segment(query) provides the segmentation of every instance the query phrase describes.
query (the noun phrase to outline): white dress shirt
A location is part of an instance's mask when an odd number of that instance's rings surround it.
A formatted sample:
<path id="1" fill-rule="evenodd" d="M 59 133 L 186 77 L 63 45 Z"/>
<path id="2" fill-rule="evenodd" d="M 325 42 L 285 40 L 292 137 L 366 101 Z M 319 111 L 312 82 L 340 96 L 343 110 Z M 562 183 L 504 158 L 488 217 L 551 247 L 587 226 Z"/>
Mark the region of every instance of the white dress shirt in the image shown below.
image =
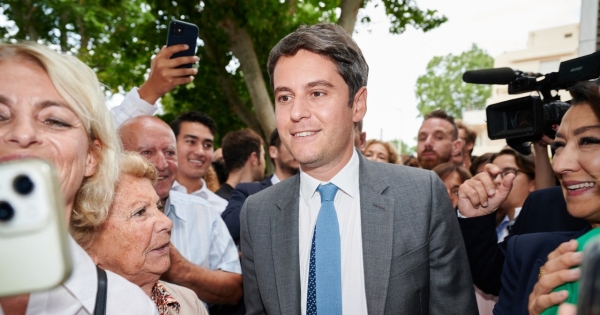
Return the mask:
<path id="1" fill-rule="evenodd" d="M 171 242 L 185 258 L 194 264 L 212 270 L 221 270 L 241 274 L 241 268 L 238 251 L 224 222 L 218 213 L 208 201 L 192 195 L 171 191 L 165 207 L 165 213 L 173 222 L 171 233 Z"/>
<path id="2" fill-rule="evenodd" d="M 73 263 L 73 270 L 69 278 L 61 285 L 52 289 L 40 292 L 30 293 L 26 314 L 31 315 L 37 314 L 58 315 L 69 315 L 73 314 L 82 315 L 93 314 L 96 302 L 97 280 L 97 274 L 96 267 L 89 255 L 69 236 L 71 251 L 70 255 Z M 107 277 L 107 314 L 158 314 L 156 306 L 140 287 L 128 281 L 122 277 L 107 270 Z M 0 315 L 4 314 L 0 307 Z"/>
<path id="3" fill-rule="evenodd" d="M 276 174 L 273 174 L 271 178 L 271 182 L 273 186 L 274 185 L 280 182 L 281 181 L 277 176 Z"/>
<path id="4" fill-rule="evenodd" d="M 115 121 L 117 128 L 123 124 L 126 121 L 137 116 L 148 115 L 153 116 L 158 110 L 157 106 L 148 103 L 139 97 L 138 89 L 139 88 L 135 87 L 126 94 L 124 99 L 120 105 L 110 108 L 109 109 Z"/>
<path id="5" fill-rule="evenodd" d="M 227 206 L 228 201 L 215 194 L 215 193 L 209 190 L 204 179 L 201 179 L 202 186 L 201 189 L 188 194 L 202 198 L 212 204 L 215 210 L 221 215 Z M 176 181 L 175 180 L 171 190 L 186 194 L 187 194 L 187 188 Z"/>
<path id="6" fill-rule="evenodd" d="M 523 207 L 516 207 L 515 210 L 513 220 L 510 220 L 509 216 L 507 214 L 496 228 L 498 243 L 502 242 L 506 236 L 508 236 L 509 232 L 509 228 L 513 225 L 517 218 L 522 208 Z"/>
<path id="7" fill-rule="evenodd" d="M 364 275 L 361 226 L 359 181 L 359 160 L 355 149 L 351 158 L 347 165 L 329 181 L 339 188 L 334 200 L 334 204 L 339 223 L 341 252 L 342 301 L 343 314 L 367 314 L 367 306 Z M 299 244 L 301 288 L 301 314 L 306 315 L 306 307 L 309 271 L 310 254 L 314 230 L 321 205 L 320 195 L 316 190 L 319 185 L 327 183 L 313 178 L 300 170 L 299 232 Z"/>

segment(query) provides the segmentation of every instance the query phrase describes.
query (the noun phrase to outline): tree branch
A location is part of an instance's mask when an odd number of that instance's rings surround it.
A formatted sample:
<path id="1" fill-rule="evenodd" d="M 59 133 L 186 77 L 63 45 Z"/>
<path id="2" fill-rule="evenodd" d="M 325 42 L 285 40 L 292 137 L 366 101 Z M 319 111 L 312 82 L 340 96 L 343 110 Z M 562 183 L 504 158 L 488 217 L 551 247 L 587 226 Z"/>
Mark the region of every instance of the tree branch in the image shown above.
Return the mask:
<path id="1" fill-rule="evenodd" d="M 276 122 L 274 110 L 262 73 L 250 34 L 245 29 L 236 27 L 235 22 L 226 17 L 219 25 L 228 35 L 231 50 L 240 62 L 240 67 L 254 108 L 262 130 L 262 134 L 269 135 L 276 126 Z"/>
<path id="2" fill-rule="evenodd" d="M 352 35 L 357 18 L 358 11 L 361 7 L 363 3 L 363 0 L 342 0 L 340 7 L 341 11 L 340 17 L 337 23 L 339 25 L 351 35 Z"/>

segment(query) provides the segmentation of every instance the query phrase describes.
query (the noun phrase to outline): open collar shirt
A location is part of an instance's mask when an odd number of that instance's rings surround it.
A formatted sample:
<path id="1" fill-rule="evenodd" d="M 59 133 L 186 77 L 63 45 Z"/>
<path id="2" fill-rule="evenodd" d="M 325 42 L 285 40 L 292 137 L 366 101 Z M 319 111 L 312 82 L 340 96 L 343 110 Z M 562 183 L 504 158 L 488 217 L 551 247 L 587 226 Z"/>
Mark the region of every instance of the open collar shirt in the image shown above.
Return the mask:
<path id="1" fill-rule="evenodd" d="M 209 202 L 198 197 L 173 191 L 171 191 L 165 207 L 165 213 L 172 221 L 171 241 L 184 257 L 196 265 L 213 270 L 221 270 L 241 274 L 241 266 L 237 249 L 226 226 L 221 217 Z"/>
<path id="2" fill-rule="evenodd" d="M 316 188 L 321 184 L 332 183 L 339 188 L 334 200 L 334 204 L 339 223 L 341 251 L 342 303 L 343 314 L 368 314 L 364 276 L 361 225 L 359 177 L 359 161 L 358 154 L 355 149 L 350 160 L 343 169 L 328 182 L 322 182 L 308 175 L 300 170 L 299 226 L 299 242 L 301 289 L 301 314 L 306 315 L 306 307 L 309 271 L 309 265 L 312 239 L 321 204 L 321 198 Z"/>
<path id="3" fill-rule="evenodd" d="M 212 204 L 214 208 L 220 215 L 225 209 L 227 207 L 228 201 L 220 197 L 213 192 L 208 189 L 205 180 L 201 179 L 202 186 L 200 189 L 189 194 L 195 196 L 202 198 Z M 187 188 L 176 181 L 175 180 L 171 190 L 186 194 L 187 192 Z"/>

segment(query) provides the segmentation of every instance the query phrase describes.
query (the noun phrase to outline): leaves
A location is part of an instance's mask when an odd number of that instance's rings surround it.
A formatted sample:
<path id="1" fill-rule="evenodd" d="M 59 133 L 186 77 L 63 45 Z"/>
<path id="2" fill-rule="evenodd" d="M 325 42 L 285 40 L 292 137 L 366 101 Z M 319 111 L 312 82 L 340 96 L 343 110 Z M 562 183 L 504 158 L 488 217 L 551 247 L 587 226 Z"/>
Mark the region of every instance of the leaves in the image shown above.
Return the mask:
<path id="1" fill-rule="evenodd" d="M 121 92 L 140 85 L 149 71 L 151 58 L 165 43 L 170 19 L 186 20 L 199 26 L 200 34 L 197 55 L 201 58 L 194 83 L 177 88 L 163 97 L 165 112 L 163 119 L 168 120 L 187 110 L 197 110 L 207 113 L 216 120 L 219 130 L 218 137 L 231 130 L 237 130 L 247 125 L 267 138 L 261 130 L 256 114 L 263 104 L 253 104 L 241 67 L 224 73 L 223 69 L 238 60 L 231 51 L 231 40 L 223 28 L 224 21 L 232 21 L 235 28 L 242 29 L 250 35 L 257 60 L 268 90 L 272 98 L 265 66 L 271 49 L 279 40 L 302 25 L 337 21 L 343 0 L 203 0 L 199 1 L 179 0 L 0 0 L 0 8 L 16 28 L 10 23 L 0 27 L 0 36 L 7 40 L 19 39 L 36 40 L 77 56 L 94 69 L 110 94 Z M 402 33 L 408 25 L 427 31 L 446 21 L 445 17 L 432 10 L 420 10 L 413 0 L 383 0 L 383 8 L 392 22 L 391 32 L 397 34 Z M 370 23 L 370 17 L 361 15 L 361 23 Z M 358 0 L 362 9 L 371 0 Z"/>
<path id="2" fill-rule="evenodd" d="M 443 56 L 436 56 L 428 63 L 425 74 L 418 77 L 416 85 L 416 96 L 418 100 L 417 108 L 422 116 L 431 111 L 437 109 L 443 109 L 456 118 L 461 118 L 464 110 L 469 109 L 480 109 L 485 108 L 485 103 L 491 94 L 491 86 L 487 85 L 483 85 L 467 84 L 462 81 L 462 76 L 465 71 L 470 70 L 489 68 L 493 67 L 493 58 L 484 51 L 473 44 L 470 50 L 464 52 L 457 56 L 450 54 Z"/>

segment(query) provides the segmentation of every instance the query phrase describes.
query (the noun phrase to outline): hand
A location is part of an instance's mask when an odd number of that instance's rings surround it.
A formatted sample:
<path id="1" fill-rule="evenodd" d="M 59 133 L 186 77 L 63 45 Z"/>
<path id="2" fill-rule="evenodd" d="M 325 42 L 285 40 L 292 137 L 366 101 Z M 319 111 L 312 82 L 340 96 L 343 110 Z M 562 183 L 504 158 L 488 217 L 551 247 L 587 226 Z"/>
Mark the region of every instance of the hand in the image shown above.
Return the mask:
<path id="1" fill-rule="evenodd" d="M 577 249 L 577 241 L 572 240 L 562 244 L 555 250 L 548 255 L 548 260 L 543 267 L 543 272 L 534 287 L 532 292 L 529 297 L 528 309 L 530 315 L 534 315 L 540 314 L 549 307 L 559 304 L 565 301 L 568 296 L 568 292 L 564 290 L 556 292 L 552 292 L 553 289 L 565 283 L 572 282 L 579 279 L 581 273 L 580 268 L 570 269 L 571 267 L 578 266 L 582 260 L 582 252 L 575 252 Z"/>
<path id="2" fill-rule="evenodd" d="M 488 163 L 485 167 L 485 171 L 478 174 L 466 181 L 459 187 L 458 198 L 458 208 L 461 214 L 467 217 L 476 217 L 485 215 L 494 212 L 507 198 L 510 192 L 515 175 L 511 174 L 506 175 L 498 187 L 494 182 L 494 178 L 499 175 L 501 169 L 495 165 Z"/>
<path id="3" fill-rule="evenodd" d="M 575 305 L 567 303 L 562 303 L 564 304 L 561 304 L 558 310 L 558 315 L 576 315 L 577 311 L 577 309 Z"/>
<path id="4" fill-rule="evenodd" d="M 171 282 L 177 283 L 189 270 L 189 266 L 190 262 L 184 257 L 181 254 L 175 247 L 171 242 L 169 246 L 170 266 L 168 270 L 162 274 L 161 279 L 166 281 Z"/>
<path id="5" fill-rule="evenodd" d="M 539 147 L 544 147 L 545 149 L 547 145 L 552 145 L 554 141 L 553 140 L 553 139 L 545 135 L 542 135 L 542 138 L 533 145 L 535 145 Z M 559 124 L 553 124 L 551 127 L 554 132 L 555 132 L 558 130 L 559 126 Z"/>
<path id="6" fill-rule="evenodd" d="M 188 49 L 187 45 L 182 44 L 168 47 L 164 46 L 151 62 L 151 71 L 147 81 L 143 83 L 138 90 L 140 98 L 153 105 L 160 97 L 169 92 L 177 86 L 189 83 L 195 78 L 193 76 L 197 74 L 197 69 L 191 68 L 177 68 L 178 66 L 197 62 L 198 56 L 186 56 L 170 59 L 173 54 Z"/>

